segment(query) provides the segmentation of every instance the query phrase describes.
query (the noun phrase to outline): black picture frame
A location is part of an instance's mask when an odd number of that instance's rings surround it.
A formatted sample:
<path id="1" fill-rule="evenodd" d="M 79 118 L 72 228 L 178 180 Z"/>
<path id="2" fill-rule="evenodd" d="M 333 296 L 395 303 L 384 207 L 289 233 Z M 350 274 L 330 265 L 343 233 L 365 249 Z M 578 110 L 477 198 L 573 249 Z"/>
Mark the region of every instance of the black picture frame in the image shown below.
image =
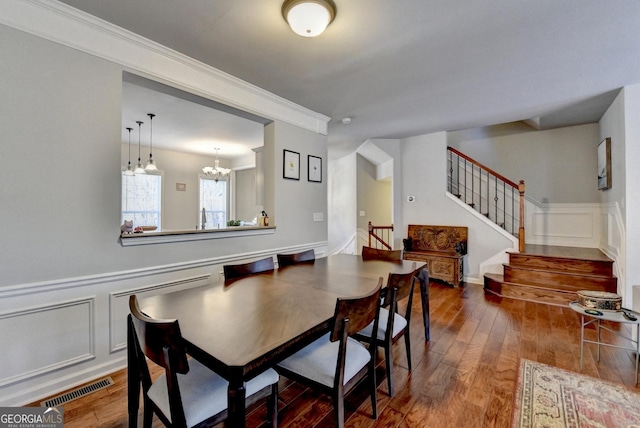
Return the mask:
<path id="1" fill-rule="evenodd" d="M 311 155 L 308 155 L 308 182 L 315 182 L 322 183 L 322 159 L 323 158 Z"/>
<path id="2" fill-rule="evenodd" d="M 283 179 L 300 180 L 300 153 L 289 150 L 285 149 L 283 151 Z"/>

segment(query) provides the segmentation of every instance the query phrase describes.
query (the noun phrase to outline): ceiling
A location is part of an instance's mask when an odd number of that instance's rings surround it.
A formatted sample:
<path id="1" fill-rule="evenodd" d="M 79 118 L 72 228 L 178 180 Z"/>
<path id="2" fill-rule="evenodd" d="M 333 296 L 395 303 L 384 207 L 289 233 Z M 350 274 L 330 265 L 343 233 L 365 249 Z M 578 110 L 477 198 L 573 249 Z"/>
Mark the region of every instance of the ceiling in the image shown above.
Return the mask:
<path id="1" fill-rule="evenodd" d="M 399 138 L 439 131 L 465 129 L 524 120 L 540 129 L 594 122 L 600 118 L 622 86 L 640 82 L 640 3 L 636 0 L 524 1 L 502 0 L 337 0 L 337 17 L 318 38 L 303 38 L 291 32 L 281 15 L 281 0 L 111 0 L 62 0 L 68 4 L 187 55 L 305 107 L 330 117 L 328 141 L 330 153 L 347 153 L 369 138 Z M 347 116 L 353 120 L 347 126 L 340 121 Z"/>

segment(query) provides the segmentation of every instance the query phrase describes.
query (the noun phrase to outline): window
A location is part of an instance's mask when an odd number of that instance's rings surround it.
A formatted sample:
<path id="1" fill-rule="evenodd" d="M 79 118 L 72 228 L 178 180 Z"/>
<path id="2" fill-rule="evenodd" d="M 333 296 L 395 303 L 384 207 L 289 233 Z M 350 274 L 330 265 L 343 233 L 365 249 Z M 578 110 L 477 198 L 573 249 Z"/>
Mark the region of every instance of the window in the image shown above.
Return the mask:
<path id="1" fill-rule="evenodd" d="M 121 223 L 125 220 L 133 220 L 134 227 L 145 226 L 156 226 L 159 232 L 161 229 L 161 211 L 162 175 L 154 174 L 141 174 L 130 176 L 122 174 L 122 214 Z"/>
<path id="2" fill-rule="evenodd" d="M 228 181 L 224 180 L 216 181 L 210 178 L 200 177 L 199 183 L 200 193 L 200 207 L 199 214 L 201 218 L 204 209 L 206 222 L 203 227 L 206 229 L 212 229 L 225 228 L 227 224 L 227 207 Z"/>

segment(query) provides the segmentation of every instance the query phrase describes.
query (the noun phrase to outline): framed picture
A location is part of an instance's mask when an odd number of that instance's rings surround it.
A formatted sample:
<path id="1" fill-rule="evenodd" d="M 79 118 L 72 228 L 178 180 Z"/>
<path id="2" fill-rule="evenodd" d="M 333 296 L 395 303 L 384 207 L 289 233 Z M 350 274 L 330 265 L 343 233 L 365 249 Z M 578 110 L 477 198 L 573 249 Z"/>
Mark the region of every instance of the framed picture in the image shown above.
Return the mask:
<path id="1" fill-rule="evenodd" d="M 603 190 L 611 188 L 612 184 L 611 169 L 611 138 L 606 138 L 598 145 L 597 154 L 598 180 L 598 189 Z"/>
<path id="2" fill-rule="evenodd" d="M 287 179 L 300 180 L 300 153 L 284 149 L 283 154 L 284 152 L 283 167 L 283 178 Z"/>
<path id="3" fill-rule="evenodd" d="M 308 155 L 308 181 L 313 182 L 322 182 L 322 158 L 310 155 Z"/>

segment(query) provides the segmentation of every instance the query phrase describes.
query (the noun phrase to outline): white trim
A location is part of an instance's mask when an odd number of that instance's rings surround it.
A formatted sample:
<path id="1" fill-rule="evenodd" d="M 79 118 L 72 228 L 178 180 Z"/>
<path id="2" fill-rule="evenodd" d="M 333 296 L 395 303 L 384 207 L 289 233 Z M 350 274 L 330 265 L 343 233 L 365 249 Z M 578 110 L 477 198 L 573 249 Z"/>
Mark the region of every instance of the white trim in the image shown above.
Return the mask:
<path id="1" fill-rule="evenodd" d="M 18 407 L 26 405 L 57 394 L 68 389 L 111 374 L 127 366 L 126 355 L 116 359 L 81 371 L 73 370 L 68 376 L 58 376 L 51 381 L 37 384 L 27 389 L 21 388 L 9 388 L 2 391 L 2 398 L 0 398 L 0 406 Z"/>
<path id="2" fill-rule="evenodd" d="M 271 235 L 275 233 L 275 226 L 263 227 L 244 227 L 243 226 L 220 229 L 195 230 L 190 231 L 150 233 L 123 235 L 119 238 L 123 247 L 166 243 L 195 241 L 228 238 L 246 236 Z"/>
<path id="3" fill-rule="evenodd" d="M 172 85 L 179 86 L 197 94 L 201 94 L 221 103 L 270 119 L 282 121 L 327 136 L 329 118 L 262 89 L 171 49 L 55 0 L 1 0 L 0 5 L 0 23 L 86 53 L 120 64 L 136 72 L 143 73 Z"/>
<path id="4" fill-rule="evenodd" d="M 94 285 L 156 275 L 229 263 L 237 262 L 253 258 L 254 259 L 271 256 L 280 252 L 293 252 L 302 251 L 313 248 L 316 252 L 316 257 L 325 257 L 327 250 L 327 241 L 306 244 L 268 249 L 247 253 L 223 256 L 136 269 L 99 274 L 87 276 L 65 278 L 47 281 L 21 284 L 3 287 L 0 290 L 0 299 L 31 294 L 48 292 Z"/>

